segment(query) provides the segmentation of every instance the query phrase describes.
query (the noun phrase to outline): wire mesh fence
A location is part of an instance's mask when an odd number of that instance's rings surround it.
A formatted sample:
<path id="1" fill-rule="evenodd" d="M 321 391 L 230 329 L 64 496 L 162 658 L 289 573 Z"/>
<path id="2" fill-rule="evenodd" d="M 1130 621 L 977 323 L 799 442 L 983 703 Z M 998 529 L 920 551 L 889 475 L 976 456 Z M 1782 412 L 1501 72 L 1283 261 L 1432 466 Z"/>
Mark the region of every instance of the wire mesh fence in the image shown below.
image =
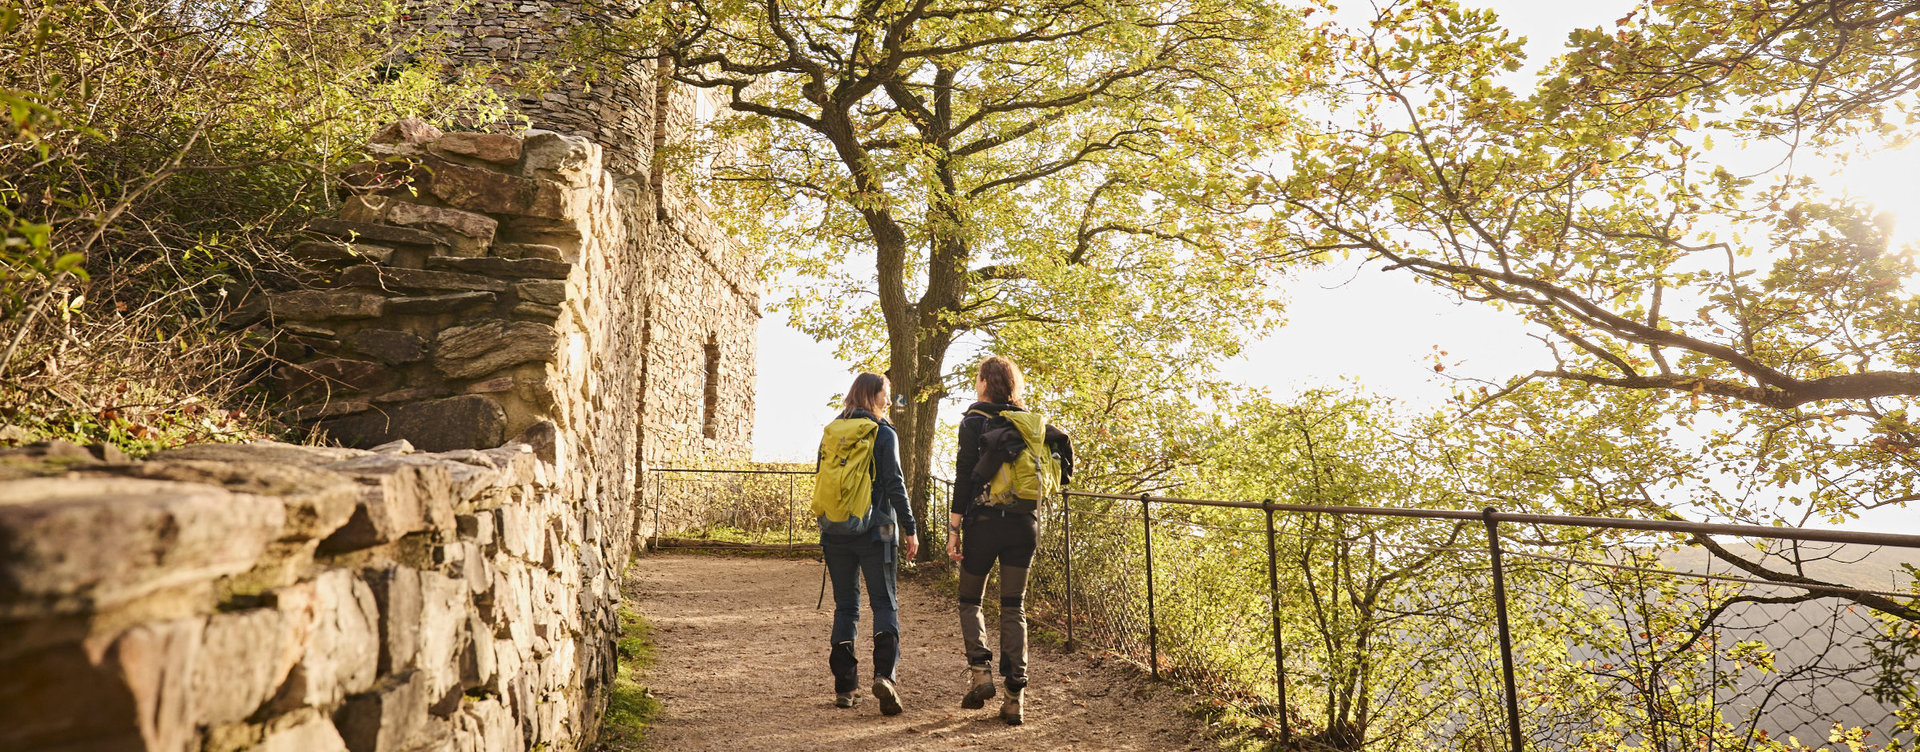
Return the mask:
<path id="1" fill-rule="evenodd" d="M 1911 566 L 1920 562 L 1920 536 L 1709 526 L 1473 512 L 1310 508 L 1294 505 L 1074 493 L 1049 513 L 1029 600 L 1033 616 L 1083 645 L 1105 649 L 1235 708 L 1283 749 L 1666 750 L 1914 749 L 1920 726 L 1920 595 Z"/>

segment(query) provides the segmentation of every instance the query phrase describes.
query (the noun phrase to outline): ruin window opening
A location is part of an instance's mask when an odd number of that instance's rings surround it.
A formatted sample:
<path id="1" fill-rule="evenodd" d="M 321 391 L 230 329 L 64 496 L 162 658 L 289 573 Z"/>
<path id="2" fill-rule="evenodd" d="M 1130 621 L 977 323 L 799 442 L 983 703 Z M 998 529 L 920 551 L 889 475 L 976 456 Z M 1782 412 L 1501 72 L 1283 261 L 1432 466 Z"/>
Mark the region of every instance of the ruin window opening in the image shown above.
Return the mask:
<path id="1" fill-rule="evenodd" d="M 650 181 L 654 194 L 657 220 L 663 222 L 668 220 L 666 176 L 666 149 L 668 140 L 669 112 L 672 97 L 671 60 L 662 57 L 657 64 L 654 95 L 652 144 L 653 148 Z"/>
<path id="2" fill-rule="evenodd" d="M 704 347 L 705 353 L 705 383 L 704 387 L 703 434 L 708 439 L 718 439 L 718 426 L 717 415 L 719 404 L 719 395 L 720 351 L 716 335 L 711 335 Z"/>

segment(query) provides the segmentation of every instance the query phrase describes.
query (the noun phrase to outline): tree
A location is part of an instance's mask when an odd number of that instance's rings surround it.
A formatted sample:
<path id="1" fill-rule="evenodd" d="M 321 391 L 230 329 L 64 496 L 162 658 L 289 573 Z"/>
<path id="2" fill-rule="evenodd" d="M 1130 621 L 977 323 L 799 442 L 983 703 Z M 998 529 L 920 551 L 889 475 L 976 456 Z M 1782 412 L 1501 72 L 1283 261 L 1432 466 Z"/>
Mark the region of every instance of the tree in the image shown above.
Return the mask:
<path id="1" fill-rule="evenodd" d="M 950 380 L 944 366 L 955 344 L 970 333 L 990 338 L 1032 325 L 1070 331 L 1074 320 L 1110 315 L 1203 347 L 1227 324 L 1269 318 L 1273 307 L 1258 291 L 1269 259 L 1244 178 L 1288 123 L 1284 104 L 1311 82 L 1317 58 L 1304 43 L 1294 14 L 1252 0 L 973 2 L 947 0 L 707 2 L 663 2 L 646 19 L 621 21 L 611 10 L 582 32 L 583 46 L 622 59 L 659 55 L 673 81 L 725 93 L 733 117 L 719 123 L 719 141 L 732 146 L 714 166 L 716 203 L 734 208 L 743 233 L 783 252 L 770 262 L 812 280 L 788 304 L 797 325 L 863 363 L 882 363 L 908 406 L 896 409 L 917 511 L 923 513 L 938 406 Z M 1174 311 L 1156 299 L 1173 294 L 1199 308 Z M 1198 338 L 1178 329 L 1179 322 L 1199 322 Z M 1062 336 L 1054 348 L 1076 347 Z"/>
<path id="2" fill-rule="evenodd" d="M 1888 249 L 1887 227 L 1860 203 L 1825 193 L 1787 161 L 1757 177 L 1737 175 L 1728 160 L 1821 155 L 1843 157 L 1890 123 L 1911 100 L 1912 9 L 1848 2 L 1654 3 L 1652 16 L 1622 18 L 1616 31 L 1575 31 L 1570 51 L 1549 63 L 1530 94 L 1497 83 L 1522 65 L 1520 50 L 1491 13 L 1425 0 L 1389 6 L 1370 28 L 1344 39 L 1348 123 L 1297 141 L 1289 174 L 1273 183 L 1304 246 L 1323 253 L 1356 253 L 1472 300 L 1513 311 L 1535 325 L 1557 362 L 1482 396 L 1481 405 L 1542 379 L 1677 396 L 1661 406 L 1671 420 L 1652 430 L 1695 433 L 1724 469 L 1758 484 L 1646 499 L 1630 509 L 1649 514 L 1707 513 L 1756 522 L 1844 521 L 1865 509 L 1920 500 L 1920 457 L 1908 411 L 1920 388 L 1920 303 L 1907 286 L 1916 271 L 1912 249 Z M 1716 554 L 1753 574 L 1790 582 L 1796 576 L 1720 548 Z M 1715 150 L 1715 138 L 1738 148 Z"/>

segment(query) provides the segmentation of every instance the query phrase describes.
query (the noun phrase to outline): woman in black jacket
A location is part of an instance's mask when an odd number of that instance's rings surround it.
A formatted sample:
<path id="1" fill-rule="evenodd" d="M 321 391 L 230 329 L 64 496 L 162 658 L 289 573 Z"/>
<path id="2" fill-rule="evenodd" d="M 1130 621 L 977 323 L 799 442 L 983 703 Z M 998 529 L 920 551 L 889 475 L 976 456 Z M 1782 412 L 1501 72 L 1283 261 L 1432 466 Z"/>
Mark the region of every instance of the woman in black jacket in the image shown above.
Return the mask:
<path id="1" fill-rule="evenodd" d="M 1023 603 L 1028 571 L 1036 550 L 1039 528 L 1035 512 L 1015 511 L 976 503 L 984 490 L 974 472 L 981 450 L 981 433 L 990 418 L 1007 411 L 1025 410 L 1022 395 L 1024 380 L 1019 368 L 1008 358 L 993 356 L 978 365 L 977 399 L 960 422 L 947 554 L 960 563 L 959 612 L 971 682 L 961 707 L 979 709 L 995 694 L 991 673 L 992 651 L 986 647 L 983 602 L 987 577 L 997 560 L 1000 566 L 1000 668 L 1007 695 L 999 713 L 1010 726 L 1023 723 L 1022 693 L 1027 683 L 1027 634 Z"/>
<path id="2" fill-rule="evenodd" d="M 873 446 L 872 508 L 876 513 L 870 530 L 847 536 L 821 533 L 821 544 L 836 603 L 830 640 L 829 666 L 834 676 L 837 707 L 857 705 L 858 662 L 853 648 L 859 614 L 860 579 L 864 579 L 873 615 L 873 647 L 874 675 L 872 690 L 886 716 L 902 713 L 895 681 L 899 654 L 899 628 L 896 577 L 896 534 L 899 542 L 898 554 L 910 560 L 918 550 L 916 522 L 909 504 L 899 458 L 897 433 L 884 417 L 890 398 L 890 384 L 884 376 L 862 372 L 849 389 L 840 418 L 863 418 L 879 423 Z"/>

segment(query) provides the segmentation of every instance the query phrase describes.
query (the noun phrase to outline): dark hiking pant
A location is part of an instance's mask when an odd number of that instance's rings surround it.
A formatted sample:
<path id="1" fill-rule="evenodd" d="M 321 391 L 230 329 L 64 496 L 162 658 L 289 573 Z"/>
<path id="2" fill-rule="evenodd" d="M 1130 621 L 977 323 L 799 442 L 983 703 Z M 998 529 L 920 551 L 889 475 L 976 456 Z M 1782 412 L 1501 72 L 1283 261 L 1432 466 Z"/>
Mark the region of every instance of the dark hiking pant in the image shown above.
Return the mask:
<path id="1" fill-rule="evenodd" d="M 849 692 L 858 686 L 858 662 L 852 645 L 857 635 L 860 606 L 860 583 L 864 578 L 869 604 L 873 613 L 873 676 L 895 680 L 899 654 L 896 566 L 887 548 L 891 543 L 875 539 L 850 543 L 823 543 L 822 548 L 832 586 L 835 608 L 830 640 L 830 669 L 834 675 L 836 692 Z"/>
<path id="2" fill-rule="evenodd" d="M 1033 514 L 1003 514 L 997 511 L 975 511 L 968 515 L 964 525 L 958 608 L 967 658 L 970 665 L 987 667 L 992 661 L 993 653 L 986 645 L 986 623 L 982 605 L 988 576 L 996 562 L 1000 565 L 1000 623 L 999 627 L 1000 671 L 1008 691 L 1017 692 L 1027 685 L 1028 645 L 1024 601 L 1029 569 L 1037 546 L 1038 524 Z"/>

